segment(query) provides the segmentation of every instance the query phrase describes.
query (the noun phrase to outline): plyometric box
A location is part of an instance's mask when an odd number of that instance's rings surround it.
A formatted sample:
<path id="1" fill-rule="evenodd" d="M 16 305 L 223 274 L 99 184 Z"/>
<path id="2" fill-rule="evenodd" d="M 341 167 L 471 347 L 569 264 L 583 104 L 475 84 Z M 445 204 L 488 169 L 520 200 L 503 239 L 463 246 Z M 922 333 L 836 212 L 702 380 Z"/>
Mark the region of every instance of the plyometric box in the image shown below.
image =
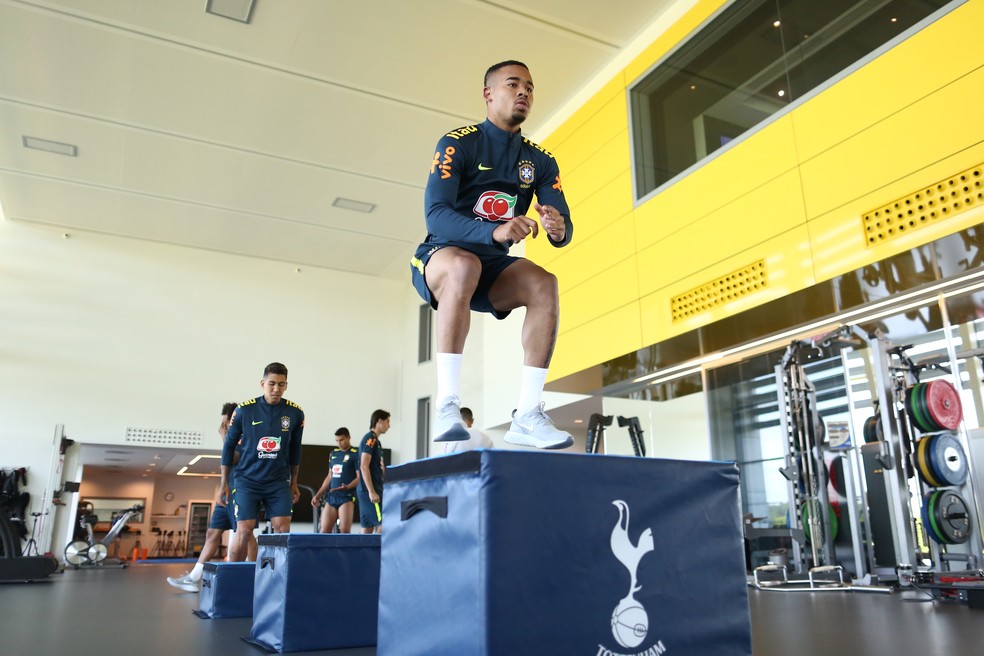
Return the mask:
<path id="1" fill-rule="evenodd" d="M 516 654 L 745 655 L 752 653 L 737 470 L 733 463 L 675 461 L 647 458 L 514 451 L 480 450 L 409 463 L 387 469 L 384 498 L 378 651 L 380 655 L 512 656 Z"/>

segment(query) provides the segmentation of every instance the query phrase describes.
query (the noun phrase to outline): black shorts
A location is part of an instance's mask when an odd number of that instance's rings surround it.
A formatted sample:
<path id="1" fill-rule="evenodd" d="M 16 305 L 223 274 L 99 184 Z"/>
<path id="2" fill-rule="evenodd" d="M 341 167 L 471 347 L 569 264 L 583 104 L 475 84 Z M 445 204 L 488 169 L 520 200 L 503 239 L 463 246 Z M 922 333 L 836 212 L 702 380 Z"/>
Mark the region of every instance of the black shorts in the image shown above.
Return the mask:
<path id="1" fill-rule="evenodd" d="M 482 270 L 478 284 L 470 302 L 470 308 L 474 311 L 492 314 L 497 319 L 503 319 L 509 315 L 511 311 L 497 311 L 492 305 L 488 298 L 489 291 L 501 273 L 509 266 L 522 258 L 515 257 L 504 254 L 480 254 L 469 251 L 481 260 Z M 433 297 L 426 283 L 426 265 L 432 255 L 439 250 L 448 246 L 423 243 L 417 249 L 411 263 L 411 272 L 412 282 L 419 295 L 436 310 L 439 303 Z M 459 246 L 451 246 L 455 248 L 462 248 Z"/>

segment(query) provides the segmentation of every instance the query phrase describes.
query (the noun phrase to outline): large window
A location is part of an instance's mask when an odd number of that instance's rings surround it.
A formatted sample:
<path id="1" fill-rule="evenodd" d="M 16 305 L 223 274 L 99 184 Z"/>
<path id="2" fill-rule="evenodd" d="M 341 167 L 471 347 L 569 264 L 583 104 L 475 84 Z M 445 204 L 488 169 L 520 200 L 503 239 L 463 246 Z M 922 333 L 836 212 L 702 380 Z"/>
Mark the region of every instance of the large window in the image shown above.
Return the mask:
<path id="1" fill-rule="evenodd" d="M 630 93 L 637 198 L 642 198 L 860 60 L 945 5 L 960 3 L 938 0 L 737 0 L 635 85 Z"/>

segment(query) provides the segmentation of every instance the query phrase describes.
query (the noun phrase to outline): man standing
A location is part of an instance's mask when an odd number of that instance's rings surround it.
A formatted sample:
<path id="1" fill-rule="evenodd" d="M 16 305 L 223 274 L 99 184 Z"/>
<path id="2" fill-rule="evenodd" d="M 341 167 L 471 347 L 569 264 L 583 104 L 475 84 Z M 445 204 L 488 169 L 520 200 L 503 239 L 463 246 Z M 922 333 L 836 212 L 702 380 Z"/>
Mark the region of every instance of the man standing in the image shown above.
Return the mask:
<path id="1" fill-rule="evenodd" d="M 436 309 L 437 387 L 434 429 L 435 441 L 459 441 L 469 438 L 459 411 L 461 359 L 470 324 L 470 311 L 486 312 L 501 320 L 517 307 L 527 308 L 522 334 L 524 364 L 518 400 L 506 441 L 514 444 L 551 449 L 565 448 L 574 443 L 571 435 L 556 428 L 544 411 L 541 396 L 556 340 L 559 317 L 559 295 L 556 277 L 527 259 L 508 256 L 509 247 L 530 236 L 536 238 L 542 228 L 550 244 L 558 248 L 569 244 L 574 230 L 562 188 L 558 166 L 552 155 L 521 135 L 520 127 L 531 111 L 534 85 L 527 65 L 511 60 L 492 65 L 486 73 L 483 92 L 488 118 L 482 123 L 453 130 L 440 139 L 434 154 L 425 193 L 427 236 L 411 260 L 411 279 L 420 296 Z M 532 203 L 539 220 L 526 215 Z"/>
<path id="2" fill-rule="evenodd" d="M 189 592 L 198 592 L 203 573 L 204 565 L 212 559 L 221 546 L 224 533 L 229 530 L 237 530 L 233 511 L 235 500 L 235 485 L 230 474 L 229 491 L 229 498 L 222 496 L 221 485 L 217 493 L 211 518 L 206 534 L 206 538 L 198 560 L 193 569 L 180 577 L 167 577 L 167 582 L 173 586 Z M 224 440 L 237 405 L 233 402 L 223 404 L 222 414 L 218 431 L 220 436 Z M 257 549 L 256 539 L 251 532 L 248 538 L 246 561 L 255 561 Z M 237 448 L 233 463 L 238 462 L 239 451 Z"/>
<path id="3" fill-rule="evenodd" d="M 355 496 L 360 481 L 359 470 L 359 449 L 351 445 L 351 437 L 348 429 L 342 426 L 334 433 L 338 447 L 331 452 L 329 460 L 329 471 L 322 485 L 312 499 L 312 507 L 316 507 L 324 497 L 326 502 L 321 516 L 320 533 L 331 533 L 338 521 L 339 533 L 350 533 L 353 521 Z"/>
<path id="4" fill-rule="evenodd" d="M 370 430 L 362 439 L 359 450 L 361 483 L 358 487 L 358 497 L 360 509 L 360 522 L 363 533 L 381 533 L 381 514 L 383 485 L 385 466 L 382 456 L 382 446 L 379 438 L 388 431 L 391 421 L 389 412 L 377 408 L 371 415 Z"/>
<path id="5" fill-rule="evenodd" d="M 242 402 L 236 410 L 224 443 L 221 471 L 221 494 L 228 496 L 230 475 L 236 446 L 241 443 L 241 457 L 235 471 L 236 490 L 235 511 L 237 529 L 230 547 L 230 561 L 243 560 L 247 549 L 247 534 L 251 535 L 256 524 L 261 502 L 276 534 L 289 532 L 293 503 L 299 499 L 298 476 L 304 420 L 304 412 L 300 407 L 282 396 L 287 386 L 287 369 L 283 364 L 275 362 L 265 368 L 260 385 L 264 395 Z"/>
<path id="6" fill-rule="evenodd" d="M 485 433 L 473 427 L 474 419 L 472 410 L 467 407 L 461 407 L 460 412 L 463 420 L 467 428 L 469 439 L 462 441 L 453 441 L 445 443 L 445 454 L 452 453 L 483 448 L 489 449 L 494 448 L 494 444 L 491 438 Z"/>

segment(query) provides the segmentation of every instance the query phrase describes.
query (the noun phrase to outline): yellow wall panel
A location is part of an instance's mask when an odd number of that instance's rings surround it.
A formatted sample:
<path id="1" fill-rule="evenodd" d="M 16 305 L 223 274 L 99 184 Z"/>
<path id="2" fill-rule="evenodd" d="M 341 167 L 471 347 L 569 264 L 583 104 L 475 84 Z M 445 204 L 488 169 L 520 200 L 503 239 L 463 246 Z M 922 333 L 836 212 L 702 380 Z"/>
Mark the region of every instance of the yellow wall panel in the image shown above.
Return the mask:
<path id="1" fill-rule="evenodd" d="M 800 157 L 806 161 L 836 144 L 976 68 L 982 64 L 981 27 L 984 23 L 984 2 L 973 0 L 958 7 L 934 23 L 813 98 L 795 110 L 795 125 Z M 934 121 L 911 134 L 931 136 L 938 126 Z"/>
<path id="2" fill-rule="evenodd" d="M 758 188 L 711 214 L 690 224 L 639 252 L 640 289 L 643 294 L 647 294 L 704 269 L 711 265 L 731 258 L 734 253 L 745 251 L 795 227 L 805 224 L 798 173 L 794 170 Z"/>
<path id="3" fill-rule="evenodd" d="M 638 276 L 635 255 L 616 263 L 579 284 L 561 291 L 561 329 L 570 330 L 607 314 L 616 309 L 639 299 Z"/>
<path id="4" fill-rule="evenodd" d="M 550 367 L 549 380 L 555 380 L 586 368 L 585 362 L 589 360 L 596 364 L 642 347 L 638 300 L 604 315 L 598 319 L 569 330 L 563 330 L 563 318 L 555 354 Z"/>
<path id="5" fill-rule="evenodd" d="M 624 94 L 620 94 L 604 105 L 592 116 L 580 126 L 575 133 L 554 148 L 546 143 L 541 144 L 552 153 L 562 165 L 562 171 L 565 175 L 590 162 L 601 144 L 606 143 L 620 134 L 625 134 L 624 138 L 628 143 L 628 111 Z M 627 158 L 620 166 L 628 167 Z"/>
<path id="6" fill-rule="evenodd" d="M 565 248 L 555 248 L 537 238 L 537 252 L 535 257 L 530 255 L 530 246 L 527 247 L 527 257 L 556 275 L 560 281 L 561 291 L 581 284 L 591 277 L 612 266 L 619 261 L 635 253 L 635 242 L 633 215 L 629 213 L 590 236 L 581 236 L 575 228 L 575 239 Z M 542 257 L 541 252 L 549 257 Z"/>
<path id="7" fill-rule="evenodd" d="M 800 225 L 789 231 L 738 253 L 703 270 L 647 295 L 641 299 L 642 337 L 644 344 L 652 344 L 757 306 L 812 285 L 815 281 L 810 253 L 809 232 L 806 225 Z M 671 299 L 760 259 L 765 260 L 768 285 L 765 291 L 747 296 L 737 301 L 724 305 L 697 317 L 673 322 L 671 312 Z"/>
<path id="8" fill-rule="evenodd" d="M 603 110 L 613 99 L 624 98 L 625 86 L 623 75 L 620 73 L 602 87 L 594 96 L 578 109 L 561 125 L 541 141 L 541 145 L 551 151 L 561 147 L 561 145 L 599 112 Z"/>
<path id="9" fill-rule="evenodd" d="M 645 247 L 730 203 L 735 199 L 797 166 L 791 122 L 787 116 L 782 118 L 728 150 L 644 203 L 637 210 L 639 225 L 637 233 L 640 247 Z"/>
<path id="10" fill-rule="evenodd" d="M 605 143 L 587 157 L 583 164 L 569 172 L 562 172 L 562 179 L 565 191 L 570 188 L 591 193 L 602 188 L 614 179 L 622 175 L 629 175 L 628 163 L 629 159 L 629 148 L 627 131 L 623 131 Z"/>
<path id="11" fill-rule="evenodd" d="M 944 159 L 967 146 L 984 141 L 984 121 L 979 120 L 984 102 L 984 66 L 975 71 L 815 157 L 802 165 L 805 204 L 808 216 L 817 216 L 909 174 L 926 163 Z"/>

